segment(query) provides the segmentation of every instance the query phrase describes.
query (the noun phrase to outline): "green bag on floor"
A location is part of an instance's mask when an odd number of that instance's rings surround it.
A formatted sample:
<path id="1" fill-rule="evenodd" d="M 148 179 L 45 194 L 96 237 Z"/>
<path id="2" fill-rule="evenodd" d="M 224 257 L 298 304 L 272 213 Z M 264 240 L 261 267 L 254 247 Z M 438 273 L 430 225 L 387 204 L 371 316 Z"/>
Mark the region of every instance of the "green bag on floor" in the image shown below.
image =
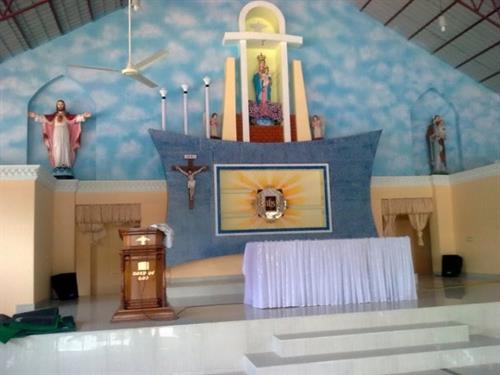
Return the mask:
<path id="1" fill-rule="evenodd" d="M 76 326 L 73 317 L 60 317 L 58 307 L 56 307 L 17 314 L 11 318 L 4 316 L 0 321 L 0 342 L 5 343 L 9 341 L 12 338 L 22 337 L 35 334 L 39 334 L 63 332 L 76 331 Z"/>

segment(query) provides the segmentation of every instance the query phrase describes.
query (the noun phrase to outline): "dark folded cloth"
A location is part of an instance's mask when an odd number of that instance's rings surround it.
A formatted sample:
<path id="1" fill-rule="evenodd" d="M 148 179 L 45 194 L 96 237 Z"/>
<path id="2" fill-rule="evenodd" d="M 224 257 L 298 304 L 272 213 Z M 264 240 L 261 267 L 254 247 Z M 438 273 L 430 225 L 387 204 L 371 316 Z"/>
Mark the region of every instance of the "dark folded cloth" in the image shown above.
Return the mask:
<path id="1" fill-rule="evenodd" d="M 53 327 L 57 325 L 59 314 L 58 307 L 52 307 L 54 308 L 49 308 L 38 310 L 21 313 L 13 315 L 12 320 L 19 324 L 24 325 L 33 325 L 43 327 Z"/>
<path id="2" fill-rule="evenodd" d="M 57 307 L 50 308 L 32 311 L 13 315 L 11 319 L 3 314 L 4 319 L 0 319 L 0 342 L 5 343 L 15 337 L 22 337 L 33 334 L 54 333 L 59 332 L 74 331 L 76 327 L 73 317 L 61 317 Z"/>

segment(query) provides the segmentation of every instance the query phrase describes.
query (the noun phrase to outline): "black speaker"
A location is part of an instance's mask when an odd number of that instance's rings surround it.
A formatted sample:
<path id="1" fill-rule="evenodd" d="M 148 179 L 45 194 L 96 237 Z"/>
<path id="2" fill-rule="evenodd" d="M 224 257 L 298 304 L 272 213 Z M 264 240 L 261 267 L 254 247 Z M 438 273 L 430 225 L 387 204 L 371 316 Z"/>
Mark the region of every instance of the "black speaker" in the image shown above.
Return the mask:
<path id="1" fill-rule="evenodd" d="M 63 273 L 61 274 L 53 275 L 51 278 L 51 284 L 52 288 L 56 295 L 59 300 L 67 300 L 74 299 L 78 298 L 78 289 L 77 284 L 76 273 Z"/>
<path id="2" fill-rule="evenodd" d="M 461 273 L 463 262 L 462 256 L 456 255 L 442 255 L 442 277 L 458 277 Z"/>

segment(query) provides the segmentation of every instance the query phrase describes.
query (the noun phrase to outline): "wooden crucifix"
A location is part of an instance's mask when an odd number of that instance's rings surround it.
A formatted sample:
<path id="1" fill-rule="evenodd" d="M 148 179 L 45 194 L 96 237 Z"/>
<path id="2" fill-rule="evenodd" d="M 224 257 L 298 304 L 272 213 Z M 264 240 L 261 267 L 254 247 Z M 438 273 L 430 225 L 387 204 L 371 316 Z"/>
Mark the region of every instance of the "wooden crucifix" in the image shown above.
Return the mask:
<path id="1" fill-rule="evenodd" d="M 184 159 L 188 160 L 188 164 L 184 166 L 178 165 L 172 166 L 172 170 L 179 172 L 184 175 L 187 179 L 187 189 L 188 195 L 189 209 L 194 209 L 194 201 L 195 187 L 196 183 L 195 178 L 196 174 L 203 172 L 208 170 L 208 166 L 202 166 L 194 165 L 194 160 L 198 157 L 195 155 L 189 154 L 191 155 L 184 155 Z"/>

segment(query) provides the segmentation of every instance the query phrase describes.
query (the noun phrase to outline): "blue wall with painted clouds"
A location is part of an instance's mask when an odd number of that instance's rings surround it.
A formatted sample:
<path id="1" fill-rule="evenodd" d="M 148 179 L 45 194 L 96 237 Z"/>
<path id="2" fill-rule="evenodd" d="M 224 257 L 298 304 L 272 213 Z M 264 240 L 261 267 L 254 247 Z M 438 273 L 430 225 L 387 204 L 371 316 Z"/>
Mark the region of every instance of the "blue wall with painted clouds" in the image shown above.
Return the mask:
<path id="1" fill-rule="evenodd" d="M 279 0 L 274 2 L 282 11 L 287 22 L 287 33 L 304 37 L 303 47 L 289 49 L 289 58 L 302 60 L 310 114 L 317 113 L 325 118 L 327 137 L 345 136 L 383 128 L 374 168 L 374 175 L 417 175 L 429 173 L 424 141 L 425 130 L 432 114 L 443 114 L 451 132 L 447 142 L 451 172 L 489 164 L 500 158 L 500 97 L 370 18 L 346 1 Z M 75 177 L 83 179 L 160 179 L 164 177 L 160 160 L 146 129 L 160 127 L 160 99 L 157 90 L 150 89 L 120 75 L 68 68 L 71 63 L 122 68 L 127 61 L 127 10 L 120 10 L 73 32 L 0 64 L 0 164 L 47 163 L 41 140 L 37 125 L 27 121 L 26 111 L 31 108 L 44 112 L 52 111 L 55 100 L 59 97 L 65 98 L 71 111 L 90 110 L 94 115 L 79 153 Z M 238 56 L 237 47 L 221 45 L 224 31 L 238 31 L 238 15 L 245 2 L 236 0 L 204 1 L 149 0 L 143 2 L 142 10 L 133 16 L 134 60 L 138 61 L 160 48 L 168 47 L 170 53 L 167 58 L 147 69 L 145 75 L 167 88 L 167 126 L 170 131 L 182 133 L 182 97 L 180 84 L 190 84 L 189 103 L 190 134 L 202 136 L 203 88 L 202 77 L 211 77 L 211 110 L 219 112 L 221 108 L 225 56 Z"/>

